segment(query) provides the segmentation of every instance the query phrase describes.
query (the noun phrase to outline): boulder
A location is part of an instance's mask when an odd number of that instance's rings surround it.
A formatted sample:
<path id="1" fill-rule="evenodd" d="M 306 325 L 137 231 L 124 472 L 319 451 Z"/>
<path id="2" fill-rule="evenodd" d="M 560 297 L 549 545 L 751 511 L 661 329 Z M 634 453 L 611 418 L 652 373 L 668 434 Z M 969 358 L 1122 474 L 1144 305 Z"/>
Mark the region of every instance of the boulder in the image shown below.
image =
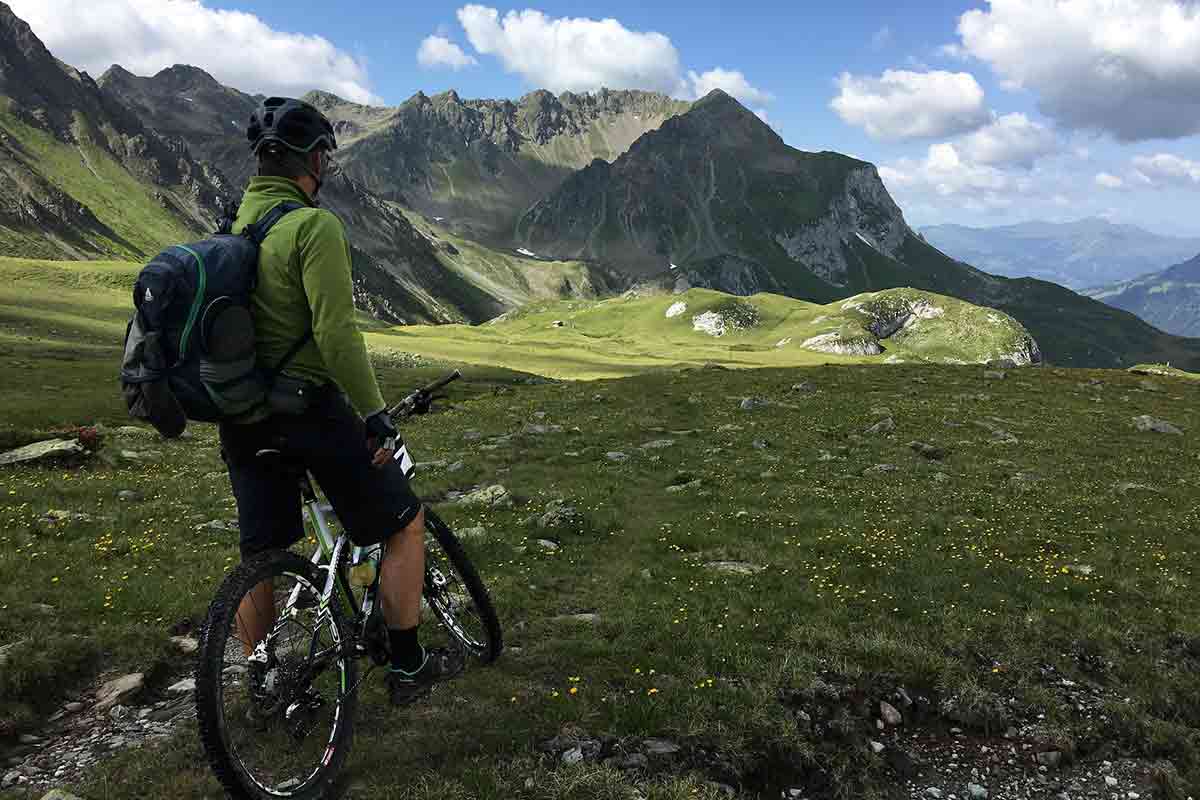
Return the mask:
<path id="1" fill-rule="evenodd" d="M 191 654 L 197 651 L 199 647 L 199 643 L 197 639 L 185 636 L 171 636 L 170 640 L 182 654 Z"/>
<path id="2" fill-rule="evenodd" d="M 924 442 L 914 441 L 907 445 L 918 454 L 930 460 L 941 460 L 945 458 L 946 454 L 944 449 Z"/>
<path id="3" fill-rule="evenodd" d="M 77 459 L 86 456 L 87 451 L 77 439 L 54 439 L 35 443 L 0 454 L 0 466 L 11 465 L 25 463 L 48 462 Z"/>
<path id="4" fill-rule="evenodd" d="M 504 486 L 497 484 L 478 489 L 465 495 L 458 500 L 459 505 L 483 505 L 491 507 L 511 507 L 514 499 Z"/>
<path id="5" fill-rule="evenodd" d="M 1143 432 L 1152 432 L 1176 435 L 1182 435 L 1182 430 L 1171 423 L 1167 421 L 1154 418 L 1148 415 L 1143 415 L 1132 418 L 1138 431 Z"/>
<path id="6" fill-rule="evenodd" d="M 886 417 L 865 430 L 865 433 L 869 435 L 877 435 L 890 433 L 894 431 L 896 427 L 893 417 Z"/>
<path id="7" fill-rule="evenodd" d="M 144 673 L 132 673 L 111 680 L 100 687 L 96 697 L 95 709 L 99 711 L 107 710 L 130 698 L 137 693 L 141 691 L 144 685 Z"/>
<path id="8" fill-rule="evenodd" d="M 168 687 L 167 691 L 172 693 L 181 694 L 186 694 L 193 693 L 196 688 L 196 682 L 194 678 L 185 678 L 175 683 Z"/>

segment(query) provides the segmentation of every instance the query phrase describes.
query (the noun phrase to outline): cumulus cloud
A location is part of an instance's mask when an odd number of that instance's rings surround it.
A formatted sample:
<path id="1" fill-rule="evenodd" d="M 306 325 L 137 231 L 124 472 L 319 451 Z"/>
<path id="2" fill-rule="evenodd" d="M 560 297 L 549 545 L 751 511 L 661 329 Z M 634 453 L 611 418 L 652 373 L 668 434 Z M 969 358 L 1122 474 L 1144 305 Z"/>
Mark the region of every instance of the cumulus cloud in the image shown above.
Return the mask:
<path id="1" fill-rule="evenodd" d="M 963 150 L 969 159 L 980 164 L 995 165 L 1014 165 L 1030 169 L 1038 158 L 1058 152 L 1059 144 L 1057 136 L 1045 126 L 1031 120 L 1023 113 L 1011 113 L 998 117 L 990 124 L 966 136 L 962 142 Z"/>
<path id="2" fill-rule="evenodd" d="M 925 158 L 919 160 L 907 158 L 900 159 L 892 164 L 880 168 L 880 175 L 889 187 L 904 190 L 923 190 L 943 197 L 965 193 L 994 193 L 1013 188 L 1014 180 L 1002 171 L 992 166 L 975 163 L 963 158 L 956 146 L 951 143 L 937 143 L 929 146 Z"/>
<path id="3" fill-rule="evenodd" d="M 371 90 L 365 64 L 321 37 L 275 30 L 250 13 L 209 8 L 198 0 L 8 0 L 14 13 L 26 20 L 55 56 L 96 76 L 115 62 L 137 74 L 152 74 L 178 63 L 191 64 L 212 73 L 219 81 L 248 92 L 299 95 L 313 89 L 325 89 L 358 103 L 380 102 Z"/>
<path id="4" fill-rule="evenodd" d="M 966 72 L 887 70 L 878 78 L 843 73 L 838 80 L 840 93 L 831 103 L 833 110 L 847 123 L 861 127 L 873 138 L 893 140 L 940 137 L 968 132 L 987 124 L 991 118 L 985 106 L 983 89 L 972 75 Z"/>
<path id="5" fill-rule="evenodd" d="M 1153 185 L 1166 184 L 1193 187 L 1200 186 L 1200 163 L 1168 153 L 1159 153 L 1152 156 L 1138 156 L 1133 159 L 1134 174 L 1143 183 Z"/>
<path id="6" fill-rule="evenodd" d="M 693 71 L 688 71 L 687 86 L 684 93 L 694 98 L 700 98 L 715 89 L 720 89 L 744 103 L 758 105 L 770 103 L 773 99 L 772 95 L 751 85 L 742 72 L 718 67 L 700 74 Z"/>
<path id="7" fill-rule="evenodd" d="M 749 105 L 765 105 L 773 99 L 769 93 L 752 85 L 742 72 L 719 67 L 702 72 L 691 70 L 684 73 L 678 51 L 668 37 L 660 33 L 630 30 L 616 19 L 555 18 L 533 9 L 506 12 L 503 16 L 494 8 L 474 4 L 461 7 L 456 14 L 472 47 L 481 55 L 495 56 L 507 72 L 519 75 L 529 84 L 555 92 L 566 91 L 584 92 L 601 88 L 654 90 L 694 100 L 718 88 Z"/>
<path id="8" fill-rule="evenodd" d="M 440 35 L 432 35 L 425 38 L 421 43 L 417 52 L 417 60 L 420 66 L 429 69 L 441 67 L 447 67 L 456 71 L 478 64 L 477 60 L 463 51 L 461 47 L 444 36 Z"/>
<path id="9" fill-rule="evenodd" d="M 1119 177 L 1107 172 L 1101 172 L 1096 174 L 1094 180 L 1097 186 L 1107 189 L 1121 189 L 1125 187 L 1125 181 Z"/>
<path id="10" fill-rule="evenodd" d="M 616 19 L 552 18 L 537 10 L 510 11 L 502 17 L 496 9 L 480 5 L 468 5 L 459 9 L 457 16 L 472 46 L 480 53 L 497 57 L 506 71 L 520 75 L 531 84 L 554 91 L 585 91 L 601 88 L 640 88 L 674 92 L 679 88 L 681 71 L 678 52 L 668 37 L 656 32 L 629 31 Z"/>
<path id="11" fill-rule="evenodd" d="M 1007 85 L 1036 92 L 1040 110 L 1066 128 L 1103 130 L 1123 141 L 1183 137 L 1200 132 L 1200 5 L 1186 0 L 989 0 L 989 8 L 969 10 L 959 18 L 960 52 L 988 63 Z"/>

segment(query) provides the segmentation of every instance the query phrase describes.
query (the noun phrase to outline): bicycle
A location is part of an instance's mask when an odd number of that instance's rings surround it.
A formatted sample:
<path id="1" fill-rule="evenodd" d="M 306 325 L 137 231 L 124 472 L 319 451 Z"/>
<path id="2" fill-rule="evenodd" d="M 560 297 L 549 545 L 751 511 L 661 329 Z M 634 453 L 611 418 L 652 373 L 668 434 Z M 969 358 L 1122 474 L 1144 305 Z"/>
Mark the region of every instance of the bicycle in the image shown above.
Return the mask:
<path id="1" fill-rule="evenodd" d="M 196 703 L 201 741 L 216 776 L 230 797 L 260 800 L 267 798 L 320 799 L 330 790 L 349 754 L 359 687 L 376 667 L 390 663 L 388 636 L 377 603 L 381 546 L 362 548 L 351 545 L 344 532 L 334 537 L 332 508 L 319 498 L 311 473 L 297 465 L 289 465 L 278 451 L 259 451 L 258 457 L 279 460 L 279 467 L 294 470 L 317 547 L 309 560 L 287 550 L 267 552 L 238 566 L 225 578 L 207 612 L 196 670 Z M 454 533 L 431 509 L 426 508 L 426 555 L 422 615 L 437 621 L 451 645 L 484 664 L 494 661 L 503 649 L 500 625 L 486 589 Z M 237 618 L 243 600 L 270 597 L 275 616 L 265 639 L 249 643 Z M 462 375 L 457 371 L 412 393 L 388 410 L 396 421 L 429 411 L 436 392 Z M 412 467 L 411 457 L 403 445 L 395 455 L 408 473 Z M 360 679 L 358 663 L 363 658 L 372 662 Z"/>

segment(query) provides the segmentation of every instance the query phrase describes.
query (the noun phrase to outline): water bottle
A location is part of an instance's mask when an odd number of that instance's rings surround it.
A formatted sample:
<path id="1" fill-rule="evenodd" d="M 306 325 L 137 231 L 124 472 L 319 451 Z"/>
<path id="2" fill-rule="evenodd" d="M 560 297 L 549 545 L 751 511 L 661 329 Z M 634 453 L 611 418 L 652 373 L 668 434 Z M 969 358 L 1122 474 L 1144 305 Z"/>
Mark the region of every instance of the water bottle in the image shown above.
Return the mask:
<path id="1" fill-rule="evenodd" d="M 368 587 L 373 584 L 378 574 L 380 555 L 380 546 L 374 546 L 369 548 L 355 547 L 352 557 L 352 564 L 350 570 L 350 582 L 353 587 Z"/>

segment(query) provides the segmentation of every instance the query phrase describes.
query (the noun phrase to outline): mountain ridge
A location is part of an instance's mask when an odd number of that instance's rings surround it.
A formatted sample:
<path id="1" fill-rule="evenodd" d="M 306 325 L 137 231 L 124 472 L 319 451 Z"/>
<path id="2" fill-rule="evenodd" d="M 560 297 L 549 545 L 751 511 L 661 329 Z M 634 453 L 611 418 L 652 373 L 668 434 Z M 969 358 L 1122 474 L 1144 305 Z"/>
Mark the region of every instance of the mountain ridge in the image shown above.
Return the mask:
<path id="1" fill-rule="evenodd" d="M 1200 254 L 1188 260 L 1161 271 L 1109 286 L 1083 290 L 1084 295 L 1130 312 L 1165 331 L 1181 336 L 1200 337 Z"/>
<path id="2" fill-rule="evenodd" d="M 78 71 L 54 57 L 25 22 L 0 1 L 0 133 L 0 247 L 0 251 L 23 255 L 144 256 L 154 249 L 154 235 L 145 235 L 147 229 L 174 236 L 211 226 L 233 189 L 221 172 L 193 158 L 184 147 L 155 133 L 134 113 L 103 90 L 86 72 Z"/>
<path id="3" fill-rule="evenodd" d="M 429 217 L 440 218 L 457 233 L 495 244 L 509 244 L 517 215 L 595 158 L 615 159 L 641 135 L 689 106 L 654 92 L 600 90 L 591 94 L 562 93 L 558 97 L 545 90 L 531 91 L 517 100 L 464 100 L 453 90 L 430 96 L 420 91 L 398 106 L 382 109 L 347 103 L 322 105 L 338 131 L 349 135 L 339 157 L 349 174 L 383 197 L 400 202 Z"/>
<path id="4" fill-rule="evenodd" d="M 1077 290 L 1128 280 L 1160 270 L 1163 264 L 1179 263 L 1200 250 L 1200 238 L 1163 236 L 1133 225 L 1112 223 L 1101 218 L 1091 217 L 1064 223 L 1035 221 L 994 227 L 976 227 L 957 225 L 924 226 L 919 231 L 929 242 L 958 258 L 1007 277 L 1033 277 L 1052 281 Z"/>
<path id="5" fill-rule="evenodd" d="M 590 258 L 623 265 L 638 275 L 677 288 L 700 286 L 746 295 L 767 290 L 824 303 L 862 292 L 905 286 L 950 295 L 1011 314 L 1033 333 L 1051 362 L 1073 365 L 1126 366 L 1137 361 L 1167 360 L 1165 355 L 1200 363 L 1200 343 L 1174 339 L 1125 312 L 1102 305 L 1049 282 L 994 276 L 948 256 L 922 239 L 909 227 L 872 164 L 835 153 L 809 153 L 789 147 L 762 121 L 725 93 L 717 93 L 640 139 L 612 164 L 592 163 L 527 212 L 518 223 L 518 239 L 531 249 L 554 257 Z"/>

